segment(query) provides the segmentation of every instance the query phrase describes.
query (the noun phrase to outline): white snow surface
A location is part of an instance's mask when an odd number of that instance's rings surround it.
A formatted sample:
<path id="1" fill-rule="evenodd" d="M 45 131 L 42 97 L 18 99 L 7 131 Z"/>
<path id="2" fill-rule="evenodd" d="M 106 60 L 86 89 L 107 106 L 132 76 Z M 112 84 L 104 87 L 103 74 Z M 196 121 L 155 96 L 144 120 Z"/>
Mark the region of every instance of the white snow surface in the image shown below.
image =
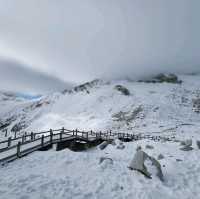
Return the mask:
<path id="1" fill-rule="evenodd" d="M 150 143 L 146 141 L 137 141 L 139 142 L 125 143 L 125 150 L 117 150 L 116 146 L 110 145 L 104 150 L 95 149 L 85 152 L 73 152 L 67 149 L 57 152 L 52 150 L 45 152 L 36 152 L 28 156 L 0 168 L 0 193 L 1 199 L 37 199 L 42 198 L 55 199 L 95 199 L 93 198 L 103 199 L 114 198 L 119 199 L 123 198 L 150 199 L 176 199 L 180 198 L 185 199 L 193 199 L 198 198 L 200 191 L 200 163 L 199 165 L 200 151 L 195 147 L 194 151 L 184 152 L 179 150 L 180 147 L 178 143 L 151 143 L 155 149 L 145 149 L 145 145 Z M 166 157 L 159 162 L 161 163 L 165 181 L 161 182 L 158 178 L 148 179 L 138 172 L 129 170 L 128 166 L 132 159 L 136 150 L 139 145 L 149 154 L 156 157 L 161 153 Z M 113 163 L 105 160 L 103 163 L 99 164 L 100 157 L 107 157 L 112 159 Z M 177 162 L 176 158 L 182 160 Z"/>
<path id="2" fill-rule="evenodd" d="M 122 150 L 117 149 L 117 146 L 110 145 L 104 150 L 99 150 L 98 147 L 85 152 L 73 152 L 67 149 L 60 151 L 51 150 L 43 152 L 35 152 L 25 157 L 0 167 L 0 199 L 69 199 L 127 199 L 131 198 L 140 199 L 197 199 L 200 194 L 200 151 L 195 142 L 200 139 L 200 114 L 193 111 L 192 100 L 196 97 L 200 96 L 200 76 L 185 75 L 178 77 L 184 82 L 181 84 L 172 84 L 164 83 L 160 84 L 146 83 L 142 83 L 127 81 L 115 81 L 108 83 L 101 83 L 93 87 L 88 89 L 89 93 L 83 92 L 66 93 L 65 95 L 57 93 L 51 96 L 43 97 L 42 102 L 50 102 L 38 108 L 29 109 L 27 108 L 38 102 L 20 102 L 15 107 L 8 108 L 8 111 L 1 109 L 0 112 L 1 119 L 15 113 L 19 119 L 25 118 L 29 126 L 24 130 L 35 132 L 64 127 L 68 129 L 74 129 L 102 131 L 111 130 L 114 132 L 129 133 L 136 133 L 167 136 L 175 136 L 177 140 L 193 139 L 193 151 L 180 151 L 181 146 L 179 142 L 157 142 L 146 140 L 124 143 L 126 149 Z M 157 159 L 159 154 L 164 155 L 164 159 L 160 160 L 164 176 L 164 183 L 155 177 L 148 179 L 138 172 L 129 170 L 128 167 L 135 154 L 137 146 L 142 146 L 142 148 L 147 154 L 152 156 Z M 120 121 L 116 121 L 115 115 L 121 112 L 125 113 L 126 117 L 130 118 L 132 113 L 139 108 L 140 106 L 140 112 L 128 122 L 124 120 Z M 127 87 L 132 95 L 126 96 L 113 88 L 119 84 Z M 99 164 L 100 157 L 107 157 L 113 159 L 113 164 L 109 159 Z M 148 144 L 154 146 L 154 149 L 148 149 L 144 147 Z M 24 107 L 30 111 L 23 113 Z"/>

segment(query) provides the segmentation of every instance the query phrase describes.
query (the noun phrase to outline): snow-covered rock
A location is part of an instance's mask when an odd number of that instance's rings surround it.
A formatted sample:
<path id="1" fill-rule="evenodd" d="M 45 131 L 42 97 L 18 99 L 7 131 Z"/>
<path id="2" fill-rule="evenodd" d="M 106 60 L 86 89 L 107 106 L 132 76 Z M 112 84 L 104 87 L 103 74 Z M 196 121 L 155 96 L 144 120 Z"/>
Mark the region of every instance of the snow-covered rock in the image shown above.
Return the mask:
<path id="1" fill-rule="evenodd" d="M 181 147 L 180 150 L 185 151 L 189 151 L 193 150 L 192 143 L 192 139 L 187 140 L 183 141 L 182 140 L 181 145 L 183 145 L 182 149 Z"/>
<path id="2" fill-rule="evenodd" d="M 164 180 L 164 179 L 160 163 L 154 158 L 148 155 L 148 154 L 141 150 L 138 150 L 135 155 L 133 159 L 130 164 L 129 168 L 140 172 L 146 176 L 146 177 L 151 178 L 155 175 L 162 181 Z"/>

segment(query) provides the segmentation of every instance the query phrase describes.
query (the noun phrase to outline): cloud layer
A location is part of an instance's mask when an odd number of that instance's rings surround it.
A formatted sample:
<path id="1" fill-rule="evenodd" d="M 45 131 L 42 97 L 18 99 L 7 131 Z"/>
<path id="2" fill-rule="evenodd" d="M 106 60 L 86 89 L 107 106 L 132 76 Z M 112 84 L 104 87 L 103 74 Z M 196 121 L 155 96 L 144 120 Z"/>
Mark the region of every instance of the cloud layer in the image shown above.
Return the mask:
<path id="1" fill-rule="evenodd" d="M 28 64 L 26 67 L 42 72 L 60 79 L 64 81 L 76 82 L 77 83 L 89 80 L 97 77 L 120 78 L 127 77 L 136 78 L 139 76 L 157 72 L 187 72 L 200 71 L 200 39 L 199 41 L 200 29 L 199 22 L 200 14 L 199 10 L 200 4 L 200 0 L 122 0 L 61 0 L 57 1 L 53 0 L 1 0 L 0 3 L 0 55 L 13 58 Z"/>
<path id="2" fill-rule="evenodd" d="M 49 76 L 25 67 L 20 63 L 15 62 L 17 61 L 12 61 L 4 59 L 0 59 L 0 77 L 1 81 L 0 86 L 0 91 L 11 91 L 28 93 L 32 94 L 36 94 L 41 93 L 41 94 L 64 90 L 64 89 L 72 87 L 72 85 L 62 81 L 54 77 Z"/>

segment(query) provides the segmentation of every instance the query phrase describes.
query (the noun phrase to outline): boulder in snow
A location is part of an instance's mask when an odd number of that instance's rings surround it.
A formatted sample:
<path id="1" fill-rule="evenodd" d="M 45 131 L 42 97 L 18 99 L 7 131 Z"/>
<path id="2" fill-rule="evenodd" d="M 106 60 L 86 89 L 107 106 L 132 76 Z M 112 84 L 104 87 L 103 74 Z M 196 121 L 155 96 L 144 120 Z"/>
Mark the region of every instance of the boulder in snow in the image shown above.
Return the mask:
<path id="1" fill-rule="evenodd" d="M 192 100 L 193 104 L 193 111 L 197 113 L 200 113 L 200 97 L 196 97 L 198 98 Z"/>
<path id="2" fill-rule="evenodd" d="M 107 141 L 102 142 L 99 146 L 99 149 L 102 150 L 104 150 L 110 143 Z"/>
<path id="3" fill-rule="evenodd" d="M 122 150 L 125 148 L 125 144 L 124 146 L 123 142 L 119 142 L 116 148 Z"/>
<path id="4" fill-rule="evenodd" d="M 136 149 L 136 151 L 142 150 L 142 147 L 140 146 L 139 145 Z"/>
<path id="5" fill-rule="evenodd" d="M 200 141 L 197 140 L 196 143 L 199 150 L 200 148 Z"/>
<path id="6" fill-rule="evenodd" d="M 150 178 L 155 174 L 162 182 L 164 179 L 160 163 L 154 158 L 148 155 L 148 154 L 141 150 L 140 150 L 138 151 L 137 151 L 129 167 L 131 170 L 135 170 L 138 171 L 147 177 Z"/>
<path id="7" fill-rule="evenodd" d="M 191 139 L 187 139 L 189 140 L 181 141 L 181 145 L 186 146 L 192 146 L 192 140 Z"/>
<path id="8" fill-rule="evenodd" d="M 120 92 L 124 95 L 129 96 L 130 95 L 130 91 L 125 87 L 121 85 L 117 85 L 116 84 L 115 89 Z"/>
<path id="9" fill-rule="evenodd" d="M 159 154 L 157 159 L 160 160 L 164 159 L 164 156 L 161 154 Z"/>
<path id="10" fill-rule="evenodd" d="M 178 77 L 174 74 L 170 73 L 172 74 L 167 74 L 161 73 L 159 74 L 154 76 L 148 79 L 143 80 L 139 80 L 139 82 L 152 83 L 164 83 L 164 82 L 168 83 L 181 84 L 182 82 L 182 81 L 178 79 Z"/>
<path id="11" fill-rule="evenodd" d="M 182 140 L 181 145 L 183 145 L 182 149 L 181 147 L 180 150 L 185 151 L 189 151 L 193 150 L 192 145 L 192 140 L 190 139 L 188 140 L 183 141 Z"/>
<path id="12" fill-rule="evenodd" d="M 110 162 L 108 163 L 113 164 L 113 160 L 110 158 L 105 157 L 101 157 L 99 161 L 99 164 L 103 163 L 105 161 Z"/>
<path id="13" fill-rule="evenodd" d="M 146 145 L 146 147 L 144 148 L 149 149 L 153 149 L 155 148 L 151 145 Z"/>
<path id="14" fill-rule="evenodd" d="M 180 150 L 185 151 L 189 151 L 193 150 L 193 147 L 189 146 L 185 145 L 187 146 L 185 146 L 181 148 L 180 149 Z"/>

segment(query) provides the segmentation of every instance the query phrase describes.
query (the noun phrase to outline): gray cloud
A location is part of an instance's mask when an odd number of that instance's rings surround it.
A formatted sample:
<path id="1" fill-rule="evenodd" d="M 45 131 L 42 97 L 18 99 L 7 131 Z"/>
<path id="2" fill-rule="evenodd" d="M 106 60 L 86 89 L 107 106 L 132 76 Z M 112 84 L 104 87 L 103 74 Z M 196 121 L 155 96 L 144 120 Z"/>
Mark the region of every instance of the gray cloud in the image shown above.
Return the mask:
<path id="1" fill-rule="evenodd" d="M 4 59 L 0 59 L 0 81 L 1 79 L 0 87 L 0 91 L 8 91 L 23 92 L 32 94 L 45 93 L 49 93 L 57 91 L 61 91 L 72 86 L 71 84 L 64 82 L 54 77 L 49 76 L 33 70 L 33 69 L 28 68 L 24 67 L 24 65 L 15 61 L 12 61 Z"/>
<path id="2" fill-rule="evenodd" d="M 200 32 L 199 20 L 200 16 L 199 12 L 200 0 L 106 0 L 61 0 L 57 1 L 53 0 L 0 0 L 0 55 L 7 56 L 25 62 L 28 67 L 56 77 L 64 81 L 76 82 L 76 83 L 89 80 L 98 77 L 119 78 L 128 76 L 133 78 L 155 72 L 176 72 L 180 73 L 184 72 L 200 71 L 200 42 L 199 38 Z"/>

